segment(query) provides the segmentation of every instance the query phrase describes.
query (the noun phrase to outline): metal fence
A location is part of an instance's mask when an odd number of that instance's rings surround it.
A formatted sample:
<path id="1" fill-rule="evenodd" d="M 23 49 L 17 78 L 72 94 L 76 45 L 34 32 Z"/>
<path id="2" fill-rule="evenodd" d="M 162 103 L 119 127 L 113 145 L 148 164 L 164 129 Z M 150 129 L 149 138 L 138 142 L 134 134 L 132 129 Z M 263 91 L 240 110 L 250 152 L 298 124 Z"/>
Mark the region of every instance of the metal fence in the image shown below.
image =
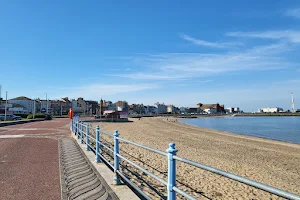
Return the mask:
<path id="1" fill-rule="evenodd" d="M 130 141 L 119 137 L 118 130 L 113 134 L 102 131 L 99 126 L 93 128 L 87 123 L 80 121 L 78 117 L 74 117 L 71 124 L 72 132 L 75 134 L 82 144 L 86 144 L 86 150 L 89 151 L 91 150 L 95 152 L 95 159 L 98 164 L 102 160 L 110 166 L 114 171 L 114 182 L 117 186 L 120 182 L 121 177 L 126 183 L 130 185 L 142 196 L 146 199 L 152 199 L 145 194 L 142 190 L 125 176 L 120 170 L 120 159 L 128 163 L 156 180 L 166 186 L 168 200 L 175 200 L 177 193 L 191 200 L 197 199 L 176 186 L 176 160 L 190 165 L 228 178 L 245 184 L 267 192 L 287 199 L 300 200 L 300 196 L 283 190 L 278 189 L 268 185 L 258 182 L 233 174 L 199 163 L 183 158 L 176 156 L 177 150 L 174 143 L 170 143 L 166 153 L 165 152 Z M 168 162 L 168 173 L 167 171 L 168 180 L 164 180 L 128 159 L 121 154 L 120 156 L 119 141 L 125 142 L 161 155 L 167 158 Z M 113 149 L 102 143 L 100 138 L 101 133 L 114 139 Z M 100 147 L 104 148 L 113 154 L 113 165 L 103 156 L 100 150 Z"/>

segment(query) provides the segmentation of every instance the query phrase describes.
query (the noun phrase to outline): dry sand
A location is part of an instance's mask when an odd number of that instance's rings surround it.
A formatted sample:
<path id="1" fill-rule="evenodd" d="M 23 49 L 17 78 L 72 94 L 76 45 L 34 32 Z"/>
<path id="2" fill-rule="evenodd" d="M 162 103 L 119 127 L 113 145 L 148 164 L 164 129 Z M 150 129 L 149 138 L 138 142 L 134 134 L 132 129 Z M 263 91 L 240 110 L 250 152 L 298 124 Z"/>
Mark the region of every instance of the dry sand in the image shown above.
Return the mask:
<path id="1" fill-rule="evenodd" d="M 92 126 L 100 125 L 101 130 L 112 133 L 118 128 L 121 137 L 165 152 L 170 142 L 175 142 L 178 150 L 177 156 L 189 159 L 255 180 L 293 193 L 300 194 L 300 145 L 281 142 L 264 139 L 233 134 L 185 125 L 178 122 L 171 118 L 156 118 L 130 119 L 134 122 L 128 123 L 113 123 L 109 122 L 93 123 Z M 278 197 L 215 174 L 178 162 L 177 163 L 177 186 L 187 192 L 199 199 L 282 199 Z M 167 158 L 137 147 L 121 142 L 120 145 L 120 154 L 131 160 L 167 181 Z M 166 187 L 144 173 L 132 167 L 125 162 L 122 162 L 122 171 L 130 177 L 132 181 L 142 188 L 145 193 L 154 199 L 166 199 Z M 112 139 L 107 137 L 101 136 L 106 145 L 111 145 Z M 103 150 L 105 157 L 109 159 L 110 155 Z M 178 199 L 184 199 L 182 196 L 178 195 Z"/>

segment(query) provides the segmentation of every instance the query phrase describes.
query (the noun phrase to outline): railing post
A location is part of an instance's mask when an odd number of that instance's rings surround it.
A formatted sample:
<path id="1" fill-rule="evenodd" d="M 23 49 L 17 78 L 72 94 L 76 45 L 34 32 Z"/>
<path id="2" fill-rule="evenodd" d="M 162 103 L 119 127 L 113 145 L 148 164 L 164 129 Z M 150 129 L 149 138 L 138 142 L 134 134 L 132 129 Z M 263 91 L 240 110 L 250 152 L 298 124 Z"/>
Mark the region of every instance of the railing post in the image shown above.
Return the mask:
<path id="1" fill-rule="evenodd" d="M 75 125 L 75 135 L 79 134 L 78 133 L 78 120 L 76 118 Z"/>
<path id="2" fill-rule="evenodd" d="M 84 123 L 82 122 L 81 128 L 81 132 L 80 136 L 81 144 L 85 143 L 84 142 L 83 138 L 84 132 Z"/>
<path id="3" fill-rule="evenodd" d="M 100 154 L 99 156 L 100 152 L 99 150 L 100 148 L 100 143 L 99 145 L 100 139 L 100 128 L 98 125 L 96 128 L 96 162 L 99 163 L 100 161 Z"/>
<path id="4" fill-rule="evenodd" d="M 74 131 L 74 127 L 73 129 L 74 122 L 72 117 L 71 122 L 71 126 L 72 134 Z"/>
<path id="5" fill-rule="evenodd" d="M 89 123 L 87 123 L 86 126 L 86 150 L 89 151 L 90 151 L 90 145 L 89 147 L 90 144 L 89 135 L 90 137 L 89 132 Z"/>
<path id="6" fill-rule="evenodd" d="M 171 200 L 175 200 L 176 198 L 176 193 L 173 189 L 174 186 L 176 186 L 176 160 L 172 158 L 174 157 L 172 156 L 176 155 L 177 150 L 178 151 L 175 147 L 175 144 L 170 142 L 169 147 L 166 151 L 168 152 L 168 186 L 167 184 L 168 198 L 166 199 Z"/>
<path id="7" fill-rule="evenodd" d="M 81 121 L 78 121 L 78 130 L 77 139 L 80 139 L 80 136 L 81 132 L 80 134 L 81 130 Z"/>
<path id="8" fill-rule="evenodd" d="M 114 176 L 113 180 L 114 178 L 114 183 L 117 185 L 121 184 L 120 183 L 120 179 L 118 174 L 117 171 L 119 171 L 119 157 L 116 155 L 119 154 L 119 139 L 118 141 L 119 134 L 117 129 L 114 134 Z"/>

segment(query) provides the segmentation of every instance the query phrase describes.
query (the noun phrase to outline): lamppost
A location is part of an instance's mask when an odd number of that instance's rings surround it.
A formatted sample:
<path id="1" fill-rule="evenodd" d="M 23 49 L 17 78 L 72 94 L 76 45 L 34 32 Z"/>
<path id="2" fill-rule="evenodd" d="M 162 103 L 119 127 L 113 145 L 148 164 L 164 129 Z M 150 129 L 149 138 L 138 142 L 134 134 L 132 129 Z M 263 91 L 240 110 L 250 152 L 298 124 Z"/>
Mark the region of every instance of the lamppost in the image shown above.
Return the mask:
<path id="1" fill-rule="evenodd" d="M 33 119 L 35 119 L 36 107 L 36 99 L 33 99 Z"/>
<path id="2" fill-rule="evenodd" d="M 4 119 L 6 122 L 7 118 L 7 93 L 9 92 L 6 92 L 6 98 L 5 111 L 5 117 Z"/>
<path id="3" fill-rule="evenodd" d="M 45 93 L 46 97 L 46 113 L 48 113 L 48 102 L 47 93 Z"/>

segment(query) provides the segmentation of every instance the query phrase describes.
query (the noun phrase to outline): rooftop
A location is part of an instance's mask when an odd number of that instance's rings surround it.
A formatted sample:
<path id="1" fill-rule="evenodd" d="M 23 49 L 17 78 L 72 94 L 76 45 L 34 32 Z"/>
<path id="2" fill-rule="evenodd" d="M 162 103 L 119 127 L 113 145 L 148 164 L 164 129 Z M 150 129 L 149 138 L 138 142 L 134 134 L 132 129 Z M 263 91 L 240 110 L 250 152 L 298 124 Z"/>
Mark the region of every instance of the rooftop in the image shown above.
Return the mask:
<path id="1" fill-rule="evenodd" d="M 29 98 L 24 96 L 19 96 L 21 97 L 17 97 L 9 100 L 33 100 Z"/>

